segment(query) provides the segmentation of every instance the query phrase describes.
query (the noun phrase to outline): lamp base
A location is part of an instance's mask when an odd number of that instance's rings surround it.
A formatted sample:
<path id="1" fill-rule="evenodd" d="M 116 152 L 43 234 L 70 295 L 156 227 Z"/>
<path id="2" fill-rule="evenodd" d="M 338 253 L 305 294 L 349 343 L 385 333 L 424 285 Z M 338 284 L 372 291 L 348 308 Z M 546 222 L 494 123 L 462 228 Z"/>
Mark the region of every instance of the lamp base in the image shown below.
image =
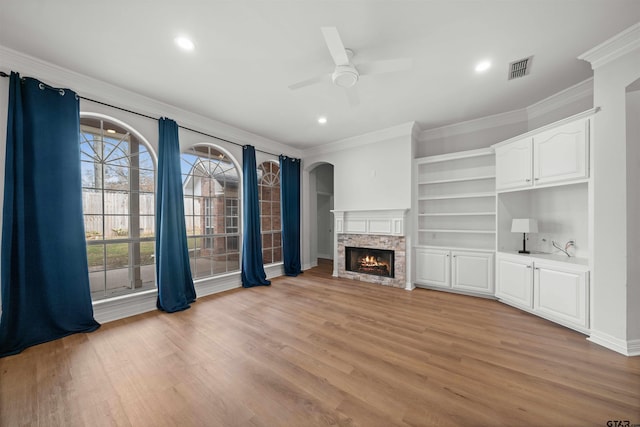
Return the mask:
<path id="1" fill-rule="evenodd" d="M 518 253 L 523 254 L 530 254 L 530 252 L 526 250 L 521 250 L 519 251 L 518 252 Z"/>

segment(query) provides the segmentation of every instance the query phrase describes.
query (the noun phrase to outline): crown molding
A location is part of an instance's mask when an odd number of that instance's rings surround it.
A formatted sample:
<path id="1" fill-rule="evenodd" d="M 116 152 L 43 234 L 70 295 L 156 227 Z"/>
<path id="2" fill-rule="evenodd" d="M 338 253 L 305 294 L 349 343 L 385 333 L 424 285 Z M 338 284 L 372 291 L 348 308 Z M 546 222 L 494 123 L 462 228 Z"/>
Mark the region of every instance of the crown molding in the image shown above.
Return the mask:
<path id="1" fill-rule="evenodd" d="M 525 108 L 526 110 L 528 119 L 532 119 L 543 115 L 579 100 L 593 95 L 594 90 L 593 85 L 593 76 L 583 81 L 550 96 Z"/>
<path id="2" fill-rule="evenodd" d="M 640 23 L 637 23 L 618 34 L 579 56 L 577 58 L 591 63 L 592 69 L 596 69 L 636 49 L 640 48 Z"/>
<path id="3" fill-rule="evenodd" d="M 419 137 L 419 142 L 426 142 L 447 137 L 481 131 L 482 130 L 494 128 L 523 122 L 527 122 L 527 112 L 525 108 L 483 117 L 453 124 L 426 130 L 422 131 Z"/>
<path id="4" fill-rule="evenodd" d="M 415 122 L 408 122 L 402 124 L 379 130 L 368 133 L 339 140 L 323 145 L 303 150 L 303 156 L 308 157 L 340 151 L 364 146 L 401 137 L 406 137 L 411 138 L 415 124 Z"/>
<path id="5" fill-rule="evenodd" d="M 174 120 L 180 125 L 204 132 L 214 134 L 218 137 L 232 141 L 242 145 L 247 144 L 253 145 L 260 150 L 286 154 L 295 157 L 301 157 L 301 150 L 244 130 L 225 123 L 154 99 L 100 80 L 59 66 L 25 54 L 0 45 L 0 61 L 6 73 L 12 70 L 18 72 L 23 76 L 32 76 L 53 86 L 69 88 L 84 97 L 131 110 L 154 117 L 169 117 Z"/>

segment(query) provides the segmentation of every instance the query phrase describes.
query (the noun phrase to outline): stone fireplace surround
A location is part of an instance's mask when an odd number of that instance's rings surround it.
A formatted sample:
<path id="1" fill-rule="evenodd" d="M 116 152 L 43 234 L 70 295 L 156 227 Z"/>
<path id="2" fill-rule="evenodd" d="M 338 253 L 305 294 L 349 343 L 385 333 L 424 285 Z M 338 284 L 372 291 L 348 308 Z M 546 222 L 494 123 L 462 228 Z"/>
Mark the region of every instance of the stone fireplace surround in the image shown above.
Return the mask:
<path id="1" fill-rule="evenodd" d="M 336 241 L 336 253 L 334 253 L 334 267 L 333 276 L 341 277 L 410 290 L 413 288 L 408 276 L 407 241 L 406 227 L 408 209 L 401 210 L 372 210 L 362 211 L 354 210 L 348 211 L 334 210 Z M 395 277 L 391 278 L 347 271 L 345 267 L 345 250 L 347 246 L 394 250 L 395 254 L 394 265 Z"/>

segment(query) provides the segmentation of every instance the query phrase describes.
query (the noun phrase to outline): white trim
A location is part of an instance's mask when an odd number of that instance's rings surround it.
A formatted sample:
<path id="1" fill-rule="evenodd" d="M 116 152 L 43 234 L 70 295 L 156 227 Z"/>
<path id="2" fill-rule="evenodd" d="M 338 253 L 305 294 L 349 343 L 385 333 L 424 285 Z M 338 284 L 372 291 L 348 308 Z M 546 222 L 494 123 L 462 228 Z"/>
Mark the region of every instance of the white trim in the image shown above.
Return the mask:
<path id="1" fill-rule="evenodd" d="M 407 216 L 409 209 L 381 209 L 377 210 L 331 210 L 334 215 L 334 229 L 337 234 L 385 235 L 400 236 L 406 236 L 406 232 L 408 223 Z"/>
<path id="2" fill-rule="evenodd" d="M 529 120 L 539 117 L 545 114 L 556 110 L 562 107 L 582 99 L 589 97 L 593 97 L 594 90 L 593 85 L 593 76 L 583 81 L 567 88 L 531 105 L 526 108 L 527 114 Z"/>
<path id="3" fill-rule="evenodd" d="M 528 119 L 526 109 L 519 109 L 511 111 L 483 117 L 430 129 L 422 131 L 419 136 L 418 141 L 422 143 L 451 136 L 470 133 L 518 123 L 526 123 Z"/>
<path id="4" fill-rule="evenodd" d="M 627 341 L 627 348 L 628 356 L 640 356 L 640 339 L 636 339 L 636 340 Z"/>
<path id="5" fill-rule="evenodd" d="M 393 139 L 401 137 L 411 138 L 415 122 L 406 123 L 379 130 L 368 133 L 339 140 L 319 146 L 303 150 L 303 156 L 308 157 L 340 151 L 364 146 Z"/>
<path id="6" fill-rule="evenodd" d="M 636 49 L 640 48 L 640 23 L 637 23 L 602 43 L 579 56 L 577 58 L 591 63 L 592 69 L 596 69 L 609 63 L 619 58 Z"/>
<path id="7" fill-rule="evenodd" d="M 587 339 L 592 342 L 614 351 L 615 351 L 626 356 L 636 356 L 640 355 L 640 340 L 636 340 L 628 341 L 614 337 L 608 334 L 594 330 L 592 330 L 590 335 Z"/>

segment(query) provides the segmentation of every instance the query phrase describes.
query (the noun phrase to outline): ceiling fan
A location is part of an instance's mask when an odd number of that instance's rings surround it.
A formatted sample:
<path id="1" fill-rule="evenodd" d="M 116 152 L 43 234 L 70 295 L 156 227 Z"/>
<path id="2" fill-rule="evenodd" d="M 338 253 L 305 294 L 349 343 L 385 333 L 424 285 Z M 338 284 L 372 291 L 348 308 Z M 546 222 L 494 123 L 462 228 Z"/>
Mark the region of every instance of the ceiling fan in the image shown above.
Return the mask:
<path id="1" fill-rule="evenodd" d="M 347 96 L 351 105 L 359 105 L 358 93 L 355 90 L 355 85 L 361 77 L 378 74 L 402 71 L 411 69 L 413 60 L 410 58 L 400 58 L 361 63 L 354 65 L 351 61 L 355 53 L 352 50 L 344 47 L 337 28 L 333 27 L 320 27 L 330 53 L 336 66 L 332 73 L 325 73 L 296 83 L 289 86 L 289 89 L 294 90 L 318 83 L 327 82 L 331 81 L 335 85 L 346 89 Z"/>

